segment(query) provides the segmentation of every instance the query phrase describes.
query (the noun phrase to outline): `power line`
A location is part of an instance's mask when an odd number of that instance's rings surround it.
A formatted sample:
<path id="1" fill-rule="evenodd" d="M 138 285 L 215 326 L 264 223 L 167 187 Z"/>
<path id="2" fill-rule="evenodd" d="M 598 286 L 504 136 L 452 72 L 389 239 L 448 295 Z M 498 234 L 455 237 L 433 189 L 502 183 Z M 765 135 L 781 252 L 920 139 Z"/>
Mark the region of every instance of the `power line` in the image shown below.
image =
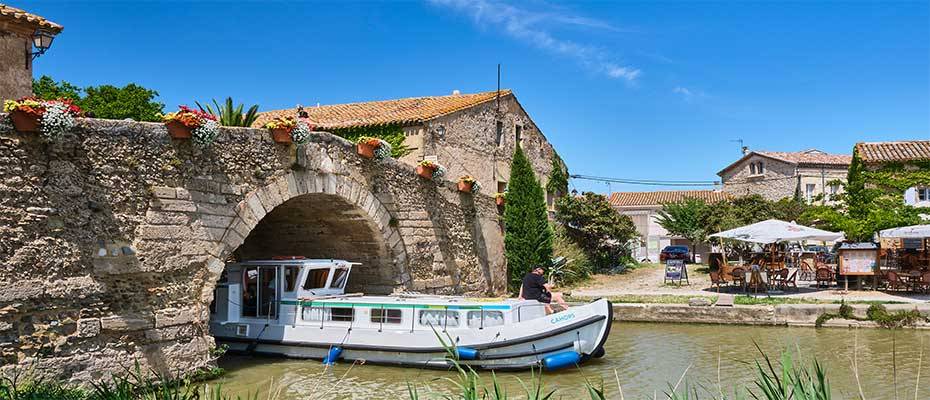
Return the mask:
<path id="1" fill-rule="evenodd" d="M 617 178 L 604 177 L 584 175 L 575 174 L 570 176 L 571 178 L 578 179 L 605 182 L 608 183 L 616 183 L 651 186 L 689 186 L 693 187 L 700 186 L 704 187 L 709 186 L 715 186 L 721 184 L 717 181 L 703 181 L 681 180 L 667 180 L 645 179 Z"/>

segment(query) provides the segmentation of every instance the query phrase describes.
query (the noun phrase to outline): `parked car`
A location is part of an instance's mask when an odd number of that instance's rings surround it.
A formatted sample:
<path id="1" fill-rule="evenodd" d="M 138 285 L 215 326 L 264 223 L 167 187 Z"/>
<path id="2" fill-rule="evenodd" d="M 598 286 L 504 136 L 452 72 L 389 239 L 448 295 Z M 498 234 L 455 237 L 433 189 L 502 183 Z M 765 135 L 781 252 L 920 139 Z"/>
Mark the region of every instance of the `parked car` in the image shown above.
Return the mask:
<path id="1" fill-rule="evenodd" d="M 689 248 L 687 246 L 679 245 L 673 245 L 667 246 L 660 252 L 660 262 L 664 262 L 667 260 L 673 260 L 678 259 L 687 261 L 691 261 L 691 256 Z"/>

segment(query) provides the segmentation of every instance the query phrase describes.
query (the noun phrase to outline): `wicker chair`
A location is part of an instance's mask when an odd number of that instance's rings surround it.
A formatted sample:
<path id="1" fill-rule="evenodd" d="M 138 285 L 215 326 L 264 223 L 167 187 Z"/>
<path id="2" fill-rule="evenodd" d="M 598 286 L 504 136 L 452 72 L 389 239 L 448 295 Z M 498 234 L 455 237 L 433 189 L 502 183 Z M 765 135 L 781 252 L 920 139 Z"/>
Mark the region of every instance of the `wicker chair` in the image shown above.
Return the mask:
<path id="1" fill-rule="evenodd" d="M 899 290 L 908 290 L 909 288 L 907 282 L 903 280 L 897 272 L 893 271 L 889 271 L 886 275 L 887 282 L 887 286 L 888 290 L 896 291 Z"/>
<path id="2" fill-rule="evenodd" d="M 816 275 L 815 280 L 818 288 L 824 286 L 829 287 L 834 281 L 834 274 L 831 268 L 821 267 L 816 270 Z"/>
<path id="3" fill-rule="evenodd" d="M 733 284 L 741 287 L 745 287 L 745 269 L 741 267 L 737 267 L 732 270 L 731 275 L 733 279 Z"/>
<path id="4" fill-rule="evenodd" d="M 926 294 L 926 293 L 930 292 L 930 271 L 922 273 L 920 280 L 913 283 L 912 288 L 916 291 L 921 291 Z"/>
<path id="5" fill-rule="evenodd" d="M 709 275 L 711 280 L 712 288 L 716 286 L 717 292 L 720 292 L 721 285 L 725 285 L 728 283 L 722 277 L 720 271 L 711 271 Z"/>

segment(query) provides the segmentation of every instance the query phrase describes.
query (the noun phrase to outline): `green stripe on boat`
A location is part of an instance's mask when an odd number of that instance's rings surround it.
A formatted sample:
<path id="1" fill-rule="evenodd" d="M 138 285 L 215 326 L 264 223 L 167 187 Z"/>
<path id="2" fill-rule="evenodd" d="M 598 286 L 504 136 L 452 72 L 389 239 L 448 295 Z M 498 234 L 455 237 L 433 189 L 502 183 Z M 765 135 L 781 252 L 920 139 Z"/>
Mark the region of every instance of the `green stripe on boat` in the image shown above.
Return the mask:
<path id="1" fill-rule="evenodd" d="M 361 303 L 334 302 L 314 301 L 282 300 L 281 305 L 297 305 L 298 303 L 302 306 L 317 307 L 335 307 L 339 308 L 358 307 L 381 309 L 435 309 L 440 310 L 444 309 L 455 310 L 508 310 L 512 307 L 508 305 L 448 305 L 408 304 Z"/>

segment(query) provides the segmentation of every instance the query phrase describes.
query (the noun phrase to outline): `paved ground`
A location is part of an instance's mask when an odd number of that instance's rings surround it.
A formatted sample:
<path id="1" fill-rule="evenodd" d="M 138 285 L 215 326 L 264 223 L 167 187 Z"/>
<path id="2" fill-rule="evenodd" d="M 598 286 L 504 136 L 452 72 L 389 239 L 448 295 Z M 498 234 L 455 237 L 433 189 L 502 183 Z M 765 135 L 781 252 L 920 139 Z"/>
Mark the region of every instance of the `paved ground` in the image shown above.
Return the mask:
<path id="1" fill-rule="evenodd" d="M 572 296 L 595 297 L 605 297 L 631 295 L 641 296 L 647 295 L 710 296 L 717 295 L 716 288 L 712 289 L 706 266 L 700 265 L 689 265 L 688 269 L 690 285 L 677 286 L 663 283 L 664 270 L 661 264 L 646 264 L 629 272 L 615 275 L 595 275 L 591 281 L 570 290 Z M 859 291 L 851 290 L 847 292 L 837 288 L 827 289 L 815 289 L 812 282 L 798 281 L 799 291 L 795 293 L 793 289 L 786 293 L 761 293 L 754 296 L 800 299 L 808 299 L 812 301 L 838 301 L 844 299 L 848 301 L 877 301 L 919 303 L 930 301 L 930 295 L 925 295 L 871 291 Z M 729 288 L 723 287 L 722 293 L 743 294 L 736 288 Z"/>

